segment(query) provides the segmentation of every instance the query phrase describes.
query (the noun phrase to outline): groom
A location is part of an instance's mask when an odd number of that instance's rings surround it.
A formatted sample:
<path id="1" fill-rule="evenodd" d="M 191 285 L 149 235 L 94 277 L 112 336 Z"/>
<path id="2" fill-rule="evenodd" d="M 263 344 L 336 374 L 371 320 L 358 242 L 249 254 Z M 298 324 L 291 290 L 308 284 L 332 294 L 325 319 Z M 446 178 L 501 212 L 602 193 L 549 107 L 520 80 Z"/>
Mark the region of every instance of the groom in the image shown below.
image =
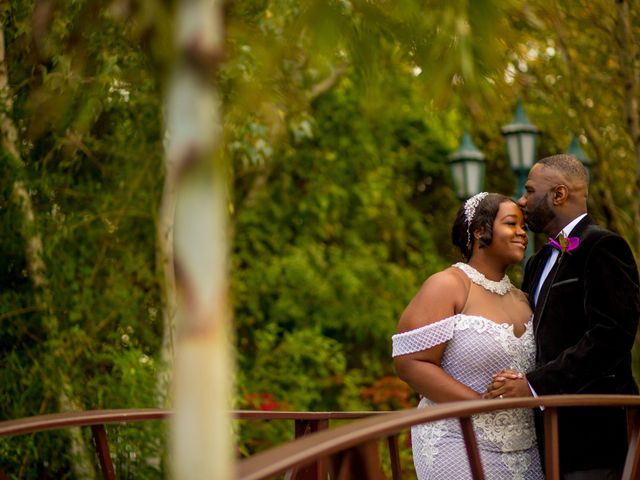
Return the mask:
<path id="1" fill-rule="evenodd" d="M 564 394 L 638 394 L 631 370 L 631 353 L 640 315 L 640 293 L 637 268 L 630 248 L 621 236 L 597 226 L 587 212 L 588 176 L 582 164 L 573 156 L 561 154 L 541 159 L 531 169 L 525 187 L 525 192 L 518 202 L 525 214 L 527 225 L 533 232 L 543 232 L 551 238 L 555 246 L 547 245 L 526 263 L 522 289 L 528 295 L 534 314 L 534 331 L 537 349 L 535 369 L 524 375 L 506 371 L 496 374 L 485 398 Z M 597 407 L 564 409 L 558 410 L 561 478 L 568 480 L 620 479 L 627 447 L 625 413 L 623 409 Z"/>

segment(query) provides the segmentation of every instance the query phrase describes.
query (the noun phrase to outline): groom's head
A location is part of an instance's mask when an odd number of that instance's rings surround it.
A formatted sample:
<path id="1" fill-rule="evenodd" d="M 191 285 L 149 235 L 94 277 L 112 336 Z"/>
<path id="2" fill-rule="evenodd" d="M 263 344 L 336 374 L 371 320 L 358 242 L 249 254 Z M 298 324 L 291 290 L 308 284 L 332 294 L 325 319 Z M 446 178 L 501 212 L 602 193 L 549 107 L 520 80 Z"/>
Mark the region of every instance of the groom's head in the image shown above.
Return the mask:
<path id="1" fill-rule="evenodd" d="M 588 175 L 584 165 L 573 156 L 565 154 L 560 154 L 541 159 L 531 168 L 525 187 L 525 191 L 518 203 L 524 211 L 527 224 L 530 230 L 537 232 L 543 232 L 550 236 L 555 236 L 562 228 L 579 215 L 587 212 Z"/>

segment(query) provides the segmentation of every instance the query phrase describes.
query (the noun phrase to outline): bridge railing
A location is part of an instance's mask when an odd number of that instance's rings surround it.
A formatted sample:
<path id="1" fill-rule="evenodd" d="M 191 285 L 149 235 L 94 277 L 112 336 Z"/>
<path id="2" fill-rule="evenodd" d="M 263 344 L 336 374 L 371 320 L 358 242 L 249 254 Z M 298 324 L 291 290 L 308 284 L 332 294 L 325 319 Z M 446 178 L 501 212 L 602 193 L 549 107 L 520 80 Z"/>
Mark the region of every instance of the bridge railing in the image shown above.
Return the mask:
<path id="1" fill-rule="evenodd" d="M 586 407 L 623 407 L 627 410 L 629 444 L 623 476 L 624 480 L 640 478 L 640 396 L 602 395 L 564 395 L 533 398 L 465 401 L 435 405 L 427 408 L 394 412 L 294 412 L 234 411 L 234 418 L 241 420 L 293 420 L 295 424 L 296 440 L 254 455 L 238 462 L 236 470 L 238 480 L 260 480 L 283 474 L 286 479 L 305 479 L 324 480 L 329 476 L 335 479 L 364 478 L 375 480 L 384 478 L 380 465 L 376 442 L 387 438 L 393 478 L 397 480 L 401 477 L 397 440 L 398 434 L 413 425 L 456 417 L 461 425 L 472 475 L 475 480 L 485 479 L 477 443 L 471 420 L 471 415 L 506 409 L 544 407 L 545 467 L 547 480 L 559 480 L 558 422 L 557 409 L 575 406 Z M 45 415 L 0 422 L 0 438 L 10 436 L 76 427 L 87 427 L 91 428 L 100 465 L 105 479 L 111 480 L 117 478 L 111 458 L 105 425 L 167 419 L 172 413 L 166 409 L 136 409 L 132 410 L 103 410 Z M 349 424 L 327 429 L 330 420 L 355 420 Z M 7 478 L 4 472 L 0 471 L 0 480 Z"/>
<path id="2" fill-rule="evenodd" d="M 394 412 L 383 417 L 365 419 L 312 435 L 260 453 L 239 462 L 236 477 L 243 480 L 261 480 L 280 474 L 294 467 L 301 467 L 320 458 L 334 457 L 346 451 L 353 451 L 354 447 L 398 433 L 413 425 L 457 417 L 461 425 L 472 475 L 475 480 L 485 479 L 477 443 L 471 420 L 471 415 L 499 410 L 519 408 L 537 408 L 544 405 L 545 469 L 547 480 L 559 480 L 558 409 L 575 406 L 586 407 L 624 407 L 627 412 L 629 444 L 622 479 L 633 480 L 640 478 L 640 418 L 637 413 L 640 406 L 640 396 L 606 395 L 563 395 L 532 398 L 469 401 L 440 404 L 421 409 Z M 351 466 L 337 465 L 334 478 L 363 478 L 374 479 L 381 478 L 377 470 L 367 470 L 367 461 L 355 462 L 351 461 Z M 349 472 L 344 476 L 339 472 Z"/>
<path id="3" fill-rule="evenodd" d="M 98 410 L 50 414 L 0 422 L 0 437 L 7 437 L 78 427 L 90 428 L 101 472 L 105 480 L 113 480 L 117 478 L 111 455 L 109 440 L 105 426 L 109 424 L 129 424 L 139 422 L 166 420 L 171 416 L 171 411 L 166 409 L 117 409 L 113 410 Z M 256 411 L 238 410 L 231 413 L 236 420 L 262 421 L 293 421 L 295 438 L 301 437 L 328 429 L 331 421 L 341 421 L 361 419 L 392 413 L 388 412 L 363 411 L 315 412 L 276 411 Z M 313 480 L 326 478 L 330 467 L 324 458 L 301 467 L 294 466 L 284 473 L 287 478 L 293 480 Z M 390 462 L 394 480 L 400 480 L 400 461 L 397 435 L 391 435 L 387 439 Z M 0 480 L 4 480 L 8 478 L 5 472 L 0 469 Z"/>

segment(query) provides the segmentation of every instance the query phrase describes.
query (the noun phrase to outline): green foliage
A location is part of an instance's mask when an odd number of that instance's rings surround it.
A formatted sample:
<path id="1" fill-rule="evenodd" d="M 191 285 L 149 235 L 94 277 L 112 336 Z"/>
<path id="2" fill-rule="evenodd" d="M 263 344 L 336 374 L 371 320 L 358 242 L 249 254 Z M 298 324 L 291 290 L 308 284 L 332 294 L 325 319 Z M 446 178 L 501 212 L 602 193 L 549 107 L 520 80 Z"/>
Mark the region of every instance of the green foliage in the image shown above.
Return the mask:
<path id="1" fill-rule="evenodd" d="M 498 1 L 442 2 L 334 0 L 237 0 L 227 9 L 227 56 L 216 78 L 225 110 L 225 154 L 228 161 L 233 235 L 232 289 L 237 351 L 237 407 L 250 409 L 355 410 L 404 408 L 413 404 L 413 395 L 393 377 L 389 340 L 401 311 L 426 277 L 458 258 L 448 237 L 456 205 L 445 161 L 466 128 L 487 157 L 487 190 L 511 193 L 515 186 L 498 128 L 510 121 L 516 97 L 523 97 L 531 120 L 543 130 L 540 155 L 564 150 L 573 131 L 581 136 L 586 152 L 596 161 L 590 207 L 603 222 L 633 238 L 633 206 L 637 188 L 632 175 L 637 152 L 624 115 L 631 103 L 622 88 L 630 78 L 622 62 L 631 45 L 620 37 L 615 8 L 603 0 L 570 7 L 543 2 Z M 0 151 L 0 326 L 0 420 L 59 411 L 63 392 L 81 409 L 154 406 L 163 394 L 157 390 L 162 332 L 161 276 L 157 270 L 156 221 L 163 179 L 162 89 L 167 64 L 172 58 L 172 2 L 62 0 L 57 2 L 18 0 L 0 5 L 13 107 L 5 112 L 18 129 L 20 160 Z M 46 470 L 55 478 L 72 478 L 68 433 L 62 432 L 0 440 L 0 467 L 18 478 L 36 478 Z M 165 471 L 163 425 L 110 427 L 117 471 L 126 478 L 155 478 Z M 239 451 L 248 454 L 293 437 L 292 426 L 282 422 L 239 422 Z M 34 235 L 42 238 L 45 286 L 34 288 L 27 249 Z M 30 195 L 36 223 L 30 225 L 12 195 L 15 183 L 22 181 Z M 631 8 L 632 38 L 637 35 L 637 9 Z"/>
<path id="2" fill-rule="evenodd" d="M 11 86 L 14 92 L 12 119 L 18 129 L 19 162 L 4 151 L 0 163 L 3 180 L 0 193 L 3 220 L 0 224 L 0 248 L 5 252 L 0 267 L 0 315 L 2 319 L 0 419 L 10 419 L 60 411 L 64 394 L 76 409 L 143 407 L 157 405 L 156 375 L 161 334 L 159 281 L 155 255 L 156 220 L 162 184 L 162 166 L 160 92 L 147 56 L 127 35 L 125 25 L 112 19 L 104 5 L 89 2 L 59 2 L 34 10 L 31 2 L 15 2 L 3 15 Z M 57 478 L 73 478 L 68 431 L 6 439 L 0 442 L 0 467 L 14 478 L 36 478 L 45 471 Z M 150 424 L 116 442 L 116 463 L 162 455 L 157 429 Z M 34 236 L 41 237 L 44 285 L 35 289 L 29 279 L 30 260 L 26 247 Z M 12 198 L 14 183 L 19 180 L 27 186 L 36 220 L 32 228 L 25 220 L 25 215 Z M 136 478 L 157 478 L 161 465 L 137 468 Z M 90 438 L 85 443 L 92 454 Z"/>
<path id="3" fill-rule="evenodd" d="M 277 144 L 267 164 L 236 178 L 232 281 L 238 348 L 238 407 L 245 408 L 296 410 L 356 410 L 387 409 L 398 404 L 386 403 L 371 393 L 378 379 L 394 375 L 390 354 L 390 339 L 399 316 L 424 279 L 447 264 L 449 228 L 457 203 L 447 182 L 446 149 L 424 119 L 415 113 L 410 82 L 396 86 L 395 95 L 404 97 L 406 108 L 385 112 L 385 116 L 361 115 L 362 93 L 348 75 L 333 90 L 315 100 L 303 118 L 309 123 L 301 130 L 299 122 L 291 121 L 285 141 Z M 242 422 L 239 434 L 245 455 L 291 438 L 292 425 Z M 233 164 L 245 171 L 244 149 L 231 148 Z M 396 393 L 405 398 L 403 407 L 414 404 L 406 386 Z M 258 180 L 266 173 L 268 180 L 263 183 Z M 236 142 L 242 142 L 243 131 Z"/>

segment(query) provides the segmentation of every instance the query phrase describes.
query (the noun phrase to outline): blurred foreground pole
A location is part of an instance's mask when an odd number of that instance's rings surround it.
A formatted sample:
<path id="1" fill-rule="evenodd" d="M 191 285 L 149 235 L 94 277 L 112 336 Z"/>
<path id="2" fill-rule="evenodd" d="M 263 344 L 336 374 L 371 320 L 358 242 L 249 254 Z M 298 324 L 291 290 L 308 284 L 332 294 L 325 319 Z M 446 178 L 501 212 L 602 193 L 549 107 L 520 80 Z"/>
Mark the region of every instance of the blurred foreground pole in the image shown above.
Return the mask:
<path id="1" fill-rule="evenodd" d="M 181 480 L 214 479 L 229 480 L 232 475 L 232 450 L 231 423 L 228 415 L 231 392 L 232 364 L 229 345 L 230 315 L 228 292 L 227 200 L 225 174 L 220 145 L 222 124 L 219 104 L 213 80 L 222 55 L 223 43 L 223 0 L 179 0 L 176 21 L 176 58 L 169 83 L 167 101 L 167 129 L 168 135 L 167 162 L 176 179 L 176 200 L 174 254 L 177 301 L 177 312 L 173 390 L 175 414 L 171 426 L 171 473 L 173 478 Z"/>

